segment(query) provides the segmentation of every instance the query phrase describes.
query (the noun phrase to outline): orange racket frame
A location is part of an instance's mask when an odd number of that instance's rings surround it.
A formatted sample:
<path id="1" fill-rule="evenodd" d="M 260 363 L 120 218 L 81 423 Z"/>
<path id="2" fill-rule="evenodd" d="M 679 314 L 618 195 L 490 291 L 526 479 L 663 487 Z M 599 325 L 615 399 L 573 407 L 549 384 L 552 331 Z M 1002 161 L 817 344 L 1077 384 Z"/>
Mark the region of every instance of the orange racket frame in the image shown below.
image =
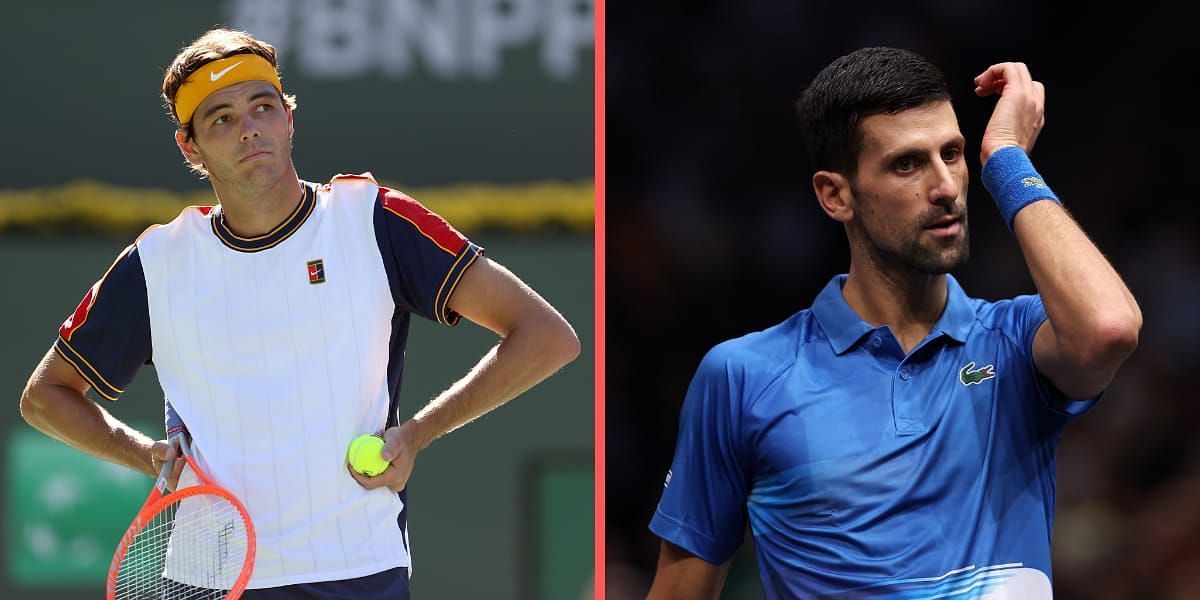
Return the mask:
<path id="1" fill-rule="evenodd" d="M 229 591 L 225 600 L 237 600 L 243 593 L 252 573 L 256 550 L 256 537 L 253 524 L 244 506 L 236 497 L 215 483 L 197 465 L 183 432 L 171 437 L 168 442 L 176 447 L 189 468 L 196 474 L 201 484 L 165 494 L 175 462 L 180 457 L 165 462 L 147 499 L 120 540 L 110 564 L 106 584 L 106 600 L 119 600 L 116 596 L 119 571 L 123 559 L 130 546 L 145 526 L 164 508 L 188 497 L 205 494 L 218 496 L 229 502 L 241 514 L 247 533 L 247 549 L 241 572 Z"/>

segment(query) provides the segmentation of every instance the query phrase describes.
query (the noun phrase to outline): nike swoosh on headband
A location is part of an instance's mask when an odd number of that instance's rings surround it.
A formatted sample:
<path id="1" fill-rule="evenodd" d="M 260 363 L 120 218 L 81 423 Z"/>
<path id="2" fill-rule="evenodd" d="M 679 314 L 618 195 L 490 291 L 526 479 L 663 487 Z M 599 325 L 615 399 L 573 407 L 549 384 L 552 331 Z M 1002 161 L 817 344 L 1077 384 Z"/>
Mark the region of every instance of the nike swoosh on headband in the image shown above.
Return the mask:
<path id="1" fill-rule="evenodd" d="M 230 71 L 245 61 L 240 61 L 230 66 L 223 70 L 218 72 L 210 72 L 210 81 L 215 82 L 221 78 Z"/>

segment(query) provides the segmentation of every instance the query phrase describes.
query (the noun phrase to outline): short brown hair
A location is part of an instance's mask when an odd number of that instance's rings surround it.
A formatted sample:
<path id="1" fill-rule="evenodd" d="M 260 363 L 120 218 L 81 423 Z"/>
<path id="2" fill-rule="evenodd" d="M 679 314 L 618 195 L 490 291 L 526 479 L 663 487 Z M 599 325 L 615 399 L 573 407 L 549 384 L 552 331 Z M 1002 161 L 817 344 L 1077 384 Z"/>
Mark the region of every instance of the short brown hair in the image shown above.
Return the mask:
<path id="1" fill-rule="evenodd" d="M 171 117 L 178 127 L 185 130 L 185 140 L 190 140 L 195 133 L 190 122 L 185 126 L 180 122 L 175 105 L 175 97 L 183 83 L 190 75 L 210 62 L 239 54 L 255 54 L 269 61 L 273 67 L 278 68 L 275 48 L 270 44 L 259 40 L 245 32 L 222 28 L 216 28 L 207 32 L 190 44 L 181 49 L 165 72 L 162 87 L 162 96 Z M 291 111 L 297 107 L 295 96 L 290 94 L 281 94 L 281 100 Z"/>
<path id="2" fill-rule="evenodd" d="M 883 47 L 867 47 L 838 58 L 821 70 L 798 100 L 797 109 L 801 129 L 813 169 L 833 171 L 852 177 L 856 174 L 858 159 L 864 144 L 860 125 L 866 117 L 878 114 L 891 114 L 936 102 L 951 101 L 951 95 L 941 71 L 924 57 L 907 50 Z"/>

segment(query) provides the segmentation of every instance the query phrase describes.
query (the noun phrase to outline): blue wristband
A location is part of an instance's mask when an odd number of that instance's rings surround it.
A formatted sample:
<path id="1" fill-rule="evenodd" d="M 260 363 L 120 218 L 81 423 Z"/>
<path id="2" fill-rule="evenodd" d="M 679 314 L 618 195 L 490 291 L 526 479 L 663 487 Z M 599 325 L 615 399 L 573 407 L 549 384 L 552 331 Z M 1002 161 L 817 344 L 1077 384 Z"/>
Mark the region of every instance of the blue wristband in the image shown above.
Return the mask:
<path id="1" fill-rule="evenodd" d="M 1019 146 L 1005 146 L 992 154 L 983 168 L 982 173 L 983 184 L 994 200 L 1008 228 L 1012 231 L 1015 215 L 1024 207 L 1039 200 L 1047 199 L 1061 204 L 1060 200 L 1045 183 L 1040 175 L 1034 168 L 1026 153 Z"/>

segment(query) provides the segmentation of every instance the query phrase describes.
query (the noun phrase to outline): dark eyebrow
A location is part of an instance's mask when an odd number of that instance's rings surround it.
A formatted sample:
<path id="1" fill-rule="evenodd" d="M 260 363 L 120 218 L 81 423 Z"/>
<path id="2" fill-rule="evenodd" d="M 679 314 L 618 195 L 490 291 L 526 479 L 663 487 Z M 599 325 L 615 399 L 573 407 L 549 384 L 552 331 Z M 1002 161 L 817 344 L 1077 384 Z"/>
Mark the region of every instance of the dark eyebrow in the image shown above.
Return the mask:
<path id="1" fill-rule="evenodd" d="M 910 157 L 916 155 L 921 155 L 924 151 L 923 147 L 915 146 L 899 149 L 884 155 L 881 160 L 885 164 L 889 164 L 901 158 Z M 961 146 L 965 145 L 965 140 L 962 135 L 958 135 L 945 141 L 939 148 L 943 149 L 949 146 Z"/>
<path id="2" fill-rule="evenodd" d="M 206 120 L 220 110 L 232 107 L 232 103 L 225 102 L 213 106 L 204 111 L 204 113 L 201 117 L 202 120 Z M 271 90 L 262 90 L 252 95 L 247 101 L 249 103 L 264 97 L 276 97 L 275 90 Z"/>
<path id="3" fill-rule="evenodd" d="M 273 89 L 269 91 L 265 90 L 256 93 L 247 100 L 247 102 L 252 102 L 261 98 L 265 97 L 269 97 L 273 98 L 278 97 Z"/>

